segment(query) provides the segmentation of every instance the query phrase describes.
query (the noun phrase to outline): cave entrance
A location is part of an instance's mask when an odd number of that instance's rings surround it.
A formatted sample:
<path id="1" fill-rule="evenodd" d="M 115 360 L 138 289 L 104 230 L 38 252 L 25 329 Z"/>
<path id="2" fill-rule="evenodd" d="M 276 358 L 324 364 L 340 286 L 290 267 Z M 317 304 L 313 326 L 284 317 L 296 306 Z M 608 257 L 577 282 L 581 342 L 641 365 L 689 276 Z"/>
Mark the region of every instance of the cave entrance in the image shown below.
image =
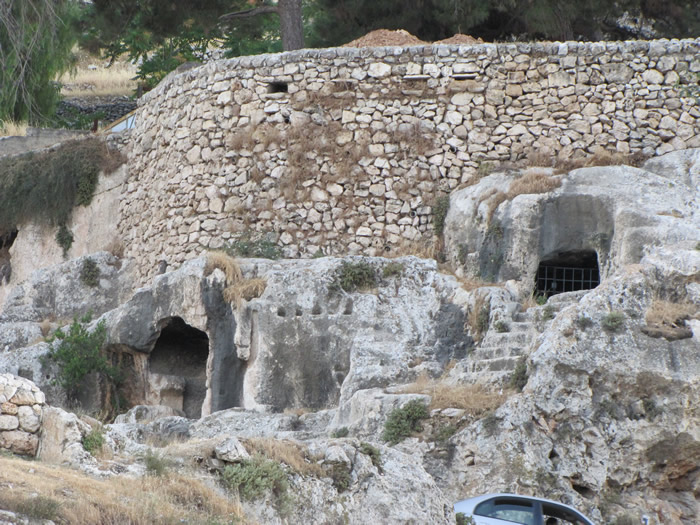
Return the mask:
<path id="1" fill-rule="evenodd" d="M 149 358 L 149 387 L 158 404 L 166 405 L 183 410 L 188 418 L 201 418 L 202 407 L 206 394 L 206 368 L 209 351 L 209 339 L 206 333 L 188 325 L 180 317 L 166 319 Z"/>
<path id="2" fill-rule="evenodd" d="M 592 289 L 598 286 L 600 282 L 600 276 L 597 253 L 592 250 L 562 252 L 541 261 L 538 268 L 535 281 L 535 295 L 542 295 L 548 297 L 565 292 Z"/>

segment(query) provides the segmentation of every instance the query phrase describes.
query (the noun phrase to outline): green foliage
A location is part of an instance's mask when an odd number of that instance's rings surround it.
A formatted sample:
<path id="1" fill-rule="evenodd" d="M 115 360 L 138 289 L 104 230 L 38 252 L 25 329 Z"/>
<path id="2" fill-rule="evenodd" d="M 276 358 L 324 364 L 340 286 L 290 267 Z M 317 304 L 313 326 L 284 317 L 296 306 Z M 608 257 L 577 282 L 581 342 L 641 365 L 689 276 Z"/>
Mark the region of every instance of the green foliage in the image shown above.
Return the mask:
<path id="1" fill-rule="evenodd" d="M 55 81 L 56 77 L 69 70 L 73 63 L 72 48 L 77 39 L 78 3 L 70 0 L 23 0 L 0 3 L 0 120 L 27 121 L 36 126 L 52 116 L 59 98 L 59 86 Z"/>
<path id="2" fill-rule="evenodd" d="M 167 471 L 169 467 L 168 462 L 159 455 L 154 453 L 149 450 L 144 456 L 144 462 L 146 469 L 147 475 L 158 477 L 162 477 Z"/>
<path id="3" fill-rule="evenodd" d="M 546 305 L 543 310 L 542 314 L 542 318 L 545 322 L 546 321 L 554 319 L 555 315 L 555 311 L 553 306 L 551 305 Z"/>
<path id="4" fill-rule="evenodd" d="M 344 261 L 336 271 L 333 279 L 329 286 L 330 291 L 336 291 L 343 290 L 349 293 L 359 290 L 364 290 L 372 288 L 377 285 L 377 278 L 375 270 L 372 265 L 364 261 L 352 262 Z"/>
<path id="5" fill-rule="evenodd" d="M 46 357 L 57 364 L 59 368 L 58 377 L 58 383 L 65 389 L 70 397 L 74 397 L 82 383 L 83 379 L 90 373 L 95 372 L 114 381 L 118 381 L 119 377 L 118 370 L 110 365 L 102 351 L 106 336 L 106 330 L 104 321 L 100 321 L 92 332 L 88 331 L 87 325 L 90 321 L 89 314 L 80 319 L 76 317 L 66 333 L 61 327 L 55 331 L 53 335 L 48 341 L 52 345 Z"/>
<path id="6" fill-rule="evenodd" d="M 99 283 L 100 273 L 100 269 L 95 261 L 88 257 L 84 259 L 81 265 L 80 274 L 80 279 L 82 283 L 89 287 L 96 287 Z"/>
<path id="7" fill-rule="evenodd" d="M 483 334 L 487 331 L 489 326 L 490 312 L 490 305 L 486 305 L 479 309 L 477 316 L 477 326 L 476 324 L 478 334 Z"/>
<path id="8" fill-rule="evenodd" d="M 381 472 L 383 472 L 383 466 L 381 457 L 381 453 L 379 449 L 366 442 L 361 442 L 359 448 L 360 452 L 370 457 L 373 465 Z"/>
<path id="9" fill-rule="evenodd" d="M 346 427 L 341 427 L 333 432 L 330 437 L 337 438 L 343 438 L 348 436 L 349 434 L 349 429 Z"/>
<path id="10" fill-rule="evenodd" d="M 0 172 L 3 176 L 0 180 L 0 231 L 11 231 L 19 225 L 32 220 L 45 224 L 56 226 L 64 224 L 69 220 L 73 207 L 90 203 L 97 183 L 100 170 L 112 171 L 125 161 L 119 153 L 110 151 L 105 143 L 97 137 L 66 142 L 56 148 L 39 153 L 0 158 Z M 63 247 L 71 245 L 67 242 L 58 242 Z"/>
<path id="11" fill-rule="evenodd" d="M 535 301 L 537 305 L 542 306 L 546 304 L 548 299 L 546 295 L 542 294 L 539 294 L 535 296 Z"/>
<path id="12" fill-rule="evenodd" d="M 449 424 L 443 425 L 436 428 L 431 436 L 431 439 L 442 446 L 445 446 L 449 440 L 459 429 L 456 425 Z"/>
<path id="13" fill-rule="evenodd" d="M 499 320 L 494 323 L 494 327 L 497 332 L 502 333 L 509 332 L 510 328 L 507 322 L 503 320 Z"/>
<path id="14" fill-rule="evenodd" d="M 91 428 L 90 432 L 83 436 L 81 440 L 82 445 L 85 450 L 92 455 L 101 450 L 105 442 L 104 432 L 102 427 Z"/>
<path id="15" fill-rule="evenodd" d="M 581 315 L 576 318 L 575 323 L 581 330 L 584 330 L 589 327 L 593 325 L 593 323 L 592 319 L 584 315 Z"/>
<path id="16" fill-rule="evenodd" d="M 528 375 L 527 366 L 525 360 L 521 358 L 518 362 L 510 378 L 509 382 L 509 386 L 518 390 L 518 391 L 522 391 L 528 381 L 529 376 Z"/>
<path id="17" fill-rule="evenodd" d="M 456 525 L 474 525 L 475 523 L 474 519 L 470 516 L 466 516 L 465 514 L 461 513 L 456 513 Z"/>
<path id="18" fill-rule="evenodd" d="M 411 400 L 403 406 L 392 411 L 387 419 L 382 437 L 384 441 L 388 442 L 393 446 L 408 437 L 414 432 L 419 432 L 422 428 L 421 421 L 429 417 L 428 407 L 422 400 Z"/>
<path id="19" fill-rule="evenodd" d="M 604 316 L 601 322 L 603 329 L 609 332 L 616 332 L 620 330 L 624 325 L 624 319 L 625 317 L 623 313 L 618 311 L 613 311 Z"/>
<path id="20" fill-rule="evenodd" d="M 646 418 L 652 420 L 662 414 L 662 410 L 657 406 L 654 400 L 649 398 L 646 398 L 642 400 Z"/>
<path id="21" fill-rule="evenodd" d="M 501 420 L 494 413 L 490 413 L 481 420 L 483 430 L 487 437 L 490 437 L 495 435 L 499 428 Z"/>
<path id="22" fill-rule="evenodd" d="M 448 212 L 450 204 L 450 200 L 449 196 L 441 196 L 436 201 L 432 208 L 433 224 L 435 235 L 439 237 L 443 235 L 446 216 Z"/>
<path id="23" fill-rule="evenodd" d="M 332 480 L 334 486 L 338 492 L 343 492 L 349 488 L 352 480 L 351 475 L 351 469 L 349 465 L 342 461 L 332 461 L 327 463 L 327 473 Z"/>
<path id="24" fill-rule="evenodd" d="M 60 128 L 76 130 L 91 130 L 95 120 L 104 120 L 107 114 L 103 111 L 99 111 L 88 113 L 83 113 L 72 107 L 69 106 L 64 108 L 61 115 L 56 114 L 46 121 L 46 125 L 53 128 Z"/>
<path id="25" fill-rule="evenodd" d="M 282 257 L 282 253 L 281 249 L 276 243 L 272 234 L 266 233 L 258 233 L 244 232 L 231 241 L 223 247 L 223 251 L 234 257 L 259 258 L 271 259 L 275 260 Z"/>
<path id="26" fill-rule="evenodd" d="M 288 484 L 287 475 L 278 462 L 270 460 L 258 455 L 253 457 L 225 467 L 221 475 L 226 486 L 232 490 L 237 490 L 241 498 L 245 500 L 254 500 L 263 497 L 266 492 L 272 492 L 278 500 L 283 499 L 287 497 Z"/>
<path id="27" fill-rule="evenodd" d="M 400 276 L 404 269 L 404 264 L 394 261 L 388 263 L 383 267 L 382 272 L 382 276 L 385 278 L 396 276 Z"/>
<path id="28" fill-rule="evenodd" d="M 55 239 L 57 243 L 62 249 L 62 254 L 65 260 L 74 240 L 74 237 L 72 233 L 65 224 L 61 224 L 58 229 L 56 234 Z"/>

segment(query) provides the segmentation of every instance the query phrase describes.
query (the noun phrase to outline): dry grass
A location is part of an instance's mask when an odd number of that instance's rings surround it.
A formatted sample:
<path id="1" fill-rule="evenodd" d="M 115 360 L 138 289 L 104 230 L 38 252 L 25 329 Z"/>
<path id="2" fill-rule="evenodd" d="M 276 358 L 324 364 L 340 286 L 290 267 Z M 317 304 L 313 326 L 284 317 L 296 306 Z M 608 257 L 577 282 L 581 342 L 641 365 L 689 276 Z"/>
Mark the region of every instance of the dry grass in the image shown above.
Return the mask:
<path id="1" fill-rule="evenodd" d="M 415 382 L 402 389 L 403 393 L 412 393 L 425 394 L 431 396 L 431 402 L 430 409 L 458 408 L 464 410 L 471 416 L 478 417 L 499 407 L 507 398 L 508 394 L 494 391 L 483 385 L 473 384 L 454 385 L 446 383 L 443 379 L 434 380 L 429 378 L 426 374 L 421 374 Z"/>
<path id="2" fill-rule="evenodd" d="M 697 317 L 700 313 L 697 306 L 688 302 L 672 302 L 667 300 L 655 299 L 647 310 L 645 318 L 648 325 L 652 325 L 674 327 L 680 327 L 684 326 L 685 321 L 694 317 Z"/>
<path id="3" fill-rule="evenodd" d="M 490 302 L 486 294 L 477 294 L 473 305 L 468 314 L 467 322 L 469 326 L 470 333 L 473 334 L 474 339 L 479 342 L 488 329 L 489 325 L 490 307 Z"/>
<path id="4" fill-rule="evenodd" d="M 547 193 L 561 186 L 562 182 L 560 177 L 554 176 L 541 171 L 532 171 L 525 174 L 511 183 L 507 192 L 496 191 L 482 197 L 481 201 L 488 200 L 488 213 L 487 217 L 489 224 L 496 210 L 503 202 L 512 200 L 519 195 L 528 194 L 538 194 Z"/>
<path id="5" fill-rule="evenodd" d="M 566 173 L 572 170 L 586 167 L 620 165 L 625 165 L 637 167 L 644 163 L 649 158 L 640 152 L 632 154 L 625 154 L 604 150 L 600 150 L 592 154 L 575 158 L 562 158 L 552 154 L 547 154 L 539 150 L 532 150 L 526 156 L 523 162 L 524 165 L 530 167 L 543 167 L 554 168 L 556 174 Z"/>
<path id="6" fill-rule="evenodd" d="M 105 250 L 113 255 L 119 259 L 123 259 L 125 252 L 125 247 L 124 243 L 120 240 L 115 238 L 106 246 Z"/>
<path id="7" fill-rule="evenodd" d="M 191 476 L 172 474 L 167 476 L 136 479 L 117 477 L 104 480 L 91 478 L 82 473 L 61 467 L 0 456 L 0 508 L 22 511 L 29 514 L 47 507 L 46 502 L 51 503 L 53 516 L 43 516 L 61 523 L 68 523 L 72 525 L 117 524 L 128 523 L 134 525 L 189 523 L 240 523 L 243 518 L 243 513 L 238 503 L 228 499 L 201 481 Z"/>
<path id="8" fill-rule="evenodd" d="M 242 273 L 240 267 L 235 259 L 223 251 L 212 251 L 207 254 L 205 269 L 205 276 L 209 275 L 216 269 L 222 270 L 225 274 L 227 286 L 232 286 L 242 281 Z"/>
<path id="9" fill-rule="evenodd" d="M 236 307 L 240 309 L 244 300 L 248 301 L 261 296 L 265 289 L 267 284 L 266 280 L 261 278 L 250 279 L 242 280 L 232 285 L 226 287 L 223 292 L 224 300 L 230 303 L 235 303 Z"/>
<path id="10" fill-rule="evenodd" d="M 61 93 L 65 96 L 73 97 L 82 96 L 129 95 L 136 91 L 137 83 L 134 78 L 136 74 L 136 67 L 127 61 L 116 61 L 111 67 L 104 67 L 104 59 L 86 54 L 82 54 L 75 70 L 65 74 L 57 80 L 63 85 Z"/>
<path id="11" fill-rule="evenodd" d="M 0 136 L 25 136 L 28 127 L 28 123 L 24 122 L 6 121 L 0 121 Z"/>
<path id="12" fill-rule="evenodd" d="M 47 337 L 49 335 L 51 328 L 51 323 L 49 319 L 43 319 L 39 324 L 40 329 L 43 337 Z"/>
<path id="13" fill-rule="evenodd" d="M 324 472 L 320 464 L 317 463 L 317 458 L 312 457 L 306 449 L 300 445 L 291 441 L 268 438 L 251 438 L 243 440 L 243 443 L 250 454 L 260 454 L 274 461 L 288 465 L 293 471 L 301 475 L 321 477 Z"/>

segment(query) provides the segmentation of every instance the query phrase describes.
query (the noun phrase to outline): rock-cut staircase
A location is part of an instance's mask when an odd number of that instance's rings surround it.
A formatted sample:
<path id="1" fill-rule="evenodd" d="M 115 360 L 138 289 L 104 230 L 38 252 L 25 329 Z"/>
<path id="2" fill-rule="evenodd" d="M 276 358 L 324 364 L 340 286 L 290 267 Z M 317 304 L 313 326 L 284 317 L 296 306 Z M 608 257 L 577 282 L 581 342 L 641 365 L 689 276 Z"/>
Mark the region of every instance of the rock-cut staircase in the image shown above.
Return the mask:
<path id="1" fill-rule="evenodd" d="M 469 375 L 474 382 L 505 385 L 509 380 L 519 361 L 529 355 L 533 344 L 540 333 L 544 331 L 560 311 L 569 306 L 578 302 L 589 290 L 582 291 L 563 293 L 551 297 L 545 305 L 533 307 L 516 313 L 511 321 L 506 321 L 507 331 L 497 331 L 498 324 L 492 323 L 484 337 L 469 357 L 464 371 Z"/>

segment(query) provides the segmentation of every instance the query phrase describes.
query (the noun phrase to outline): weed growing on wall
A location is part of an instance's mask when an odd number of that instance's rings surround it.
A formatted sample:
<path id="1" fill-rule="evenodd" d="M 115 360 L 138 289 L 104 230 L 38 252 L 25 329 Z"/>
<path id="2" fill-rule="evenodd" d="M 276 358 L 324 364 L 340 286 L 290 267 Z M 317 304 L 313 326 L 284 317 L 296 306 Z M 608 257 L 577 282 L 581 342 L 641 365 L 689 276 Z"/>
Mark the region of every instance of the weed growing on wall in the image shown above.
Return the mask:
<path id="1" fill-rule="evenodd" d="M 342 290 L 349 293 L 359 290 L 365 290 L 373 288 L 377 285 L 377 276 L 375 270 L 372 265 L 364 261 L 354 262 L 350 262 L 344 261 L 336 271 L 333 279 L 329 286 L 330 291 L 338 291 Z"/>
<path id="2" fill-rule="evenodd" d="M 446 195 L 438 198 L 432 208 L 433 222 L 434 231 L 436 236 L 441 237 L 444 231 L 445 221 L 450 205 L 450 199 L 448 195 Z"/>
<path id="3" fill-rule="evenodd" d="M 391 445 L 395 445 L 413 433 L 422 430 L 421 420 L 429 418 L 428 406 L 421 400 L 411 400 L 402 407 L 396 409 L 391 412 L 386 422 L 382 438 Z"/>
<path id="4" fill-rule="evenodd" d="M 280 247 L 276 243 L 271 234 L 267 233 L 257 233 L 245 232 L 224 246 L 223 251 L 229 255 L 235 257 L 265 258 L 268 259 L 278 259 L 282 257 L 282 252 Z"/>
<path id="5" fill-rule="evenodd" d="M 65 224 L 61 224 L 59 227 L 55 237 L 58 246 L 62 248 L 62 254 L 64 259 L 67 258 L 68 253 L 72 245 L 74 238 L 72 233 Z"/>
<path id="6" fill-rule="evenodd" d="M 522 358 L 517 364 L 510 378 L 509 382 L 509 386 L 519 391 L 522 391 L 529 379 L 526 362 Z"/>
<path id="7" fill-rule="evenodd" d="M 401 275 L 404 269 L 404 264 L 394 261 L 388 263 L 383 267 L 382 271 L 382 275 L 384 278 L 388 278 Z"/>
<path id="8" fill-rule="evenodd" d="M 0 182 L 0 231 L 9 231 L 26 222 L 33 221 L 56 226 L 67 223 L 74 206 L 90 204 L 100 171 L 111 172 L 124 162 L 124 158 L 118 153 L 110 150 L 104 142 L 97 138 L 70 141 L 45 152 L 0 158 L 0 173 L 4 174 Z"/>

